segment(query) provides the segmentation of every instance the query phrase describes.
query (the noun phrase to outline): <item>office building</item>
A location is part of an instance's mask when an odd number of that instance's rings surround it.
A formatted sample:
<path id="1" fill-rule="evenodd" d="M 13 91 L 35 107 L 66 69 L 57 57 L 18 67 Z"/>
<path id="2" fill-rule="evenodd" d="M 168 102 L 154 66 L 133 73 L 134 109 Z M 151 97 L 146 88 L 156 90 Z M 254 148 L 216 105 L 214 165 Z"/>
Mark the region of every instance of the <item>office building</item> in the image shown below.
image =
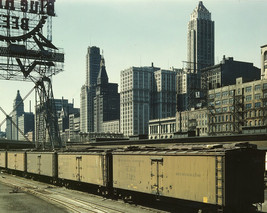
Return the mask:
<path id="1" fill-rule="evenodd" d="M 125 136 L 148 135 L 149 133 L 149 120 L 160 119 L 160 120 L 169 117 L 174 117 L 176 112 L 176 79 L 177 69 L 165 70 L 155 67 L 153 64 L 149 67 L 132 67 L 121 72 L 121 91 L 120 95 L 121 101 L 120 107 L 121 111 L 120 119 L 121 131 Z"/>
<path id="2" fill-rule="evenodd" d="M 148 123 L 150 118 L 151 102 L 152 81 L 155 68 L 152 66 L 150 67 L 132 67 L 128 69 L 121 71 L 120 79 L 121 81 L 120 104 L 120 121 L 121 129 L 122 133 L 126 136 L 141 135 L 145 134 L 148 135 Z"/>
<path id="3" fill-rule="evenodd" d="M 208 112 L 207 108 L 198 108 L 200 109 L 195 109 L 187 110 L 179 112 L 176 113 L 176 132 L 175 137 L 179 137 L 198 136 L 208 136 L 209 131 L 208 130 Z"/>
<path id="4" fill-rule="evenodd" d="M 188 22 L 187 45 L 187 60 L 183 69 L 178 72 L 177 79 L 177 111 L 191 110 L 191 108 L 201 107 L 198 102 L 197 97 L 200 93 L 201 89 L 200 72 L 201 69 L 214 65 L 214 22 L 211 18 L 211 14 L 204 5 L 201 0 L 198 5 L 191 14 L 189 24 Z"/>
<path id="5" fill-rule="evenodd" d="M 174 117 L 176 112 L 176 99 L 177 75 L 177 71 L 176 69 L 170 70 L 166 70 L 160 69 L 155 71 L 154 72 L 152 82 L 151 105 L 151 119 L 158 119 L 170 117 Z"/>
<path id="6" fill-rule="evenodd" d="M 236 77 L 237 78 L 242 77 L 243 81 L 243 83 L 260 79 L 260 69 L 254 66 L 253 63 L 238 61 L 237 61 L 233 59 L 235 58 L 231 57 L 226 58 L 224 55 L 222 60 L 219 64 L 205 68 L 201 70 L 201 88 L 203 89 L 207 88 L 208 89 L 213 89 L 226 86 L 235 84 Z"/>
<path id="7" fill-rule="evenodd" d="M 29 132 L 34 132 L 34 114 L 31 112 L 24 112 L 18 119 L 18 125 L 19 129 L 23 132 L 23 134 L 27 136 Z M 19 132 L 18 135 L 18 140 L 26 140 L 24 136 Z M 29 141 L 34 141 L 34 137 L 30 137 L 30 138 L 27 137 Z"/>
<path id="8" fill-rule="evenodd" d="M 94 98 L 94 132 L 104 132 L 103 125 L 104 122 L 115 120 L 119 120 L 120 116 L 120 96 L 118 92 L 118 84 L 113 83 L 109 83 L 108 76 L 106 70 L 104 58 L 101 59 L 101 64 L 99 74 L 97 80 L 96 92 L 96 96 Z"/>
<path id="9" fill-rule="evenodd" d="M 258 80 L 244 83 L 242 78 L 236 78 L 236 84 L 223 87 L 211 90 L 209 90 L 209 112 L 209 135 L 222 135 L 246 133 L 267 133 L 266 123 L 267 125 L 267 79 Z"/>
<path id="10" fill-rule="evenodd" d="M 98 47 L 92 46 L 94 47 L 88 47 L 86 58 L 86 80 L 85 85 L 82 86 L 81 91 L 80 99 L 80 103 L 81 113 L 80 111 L 81 121 L 80 119 L 81 124 L 80 129 L 81 127 L 81 132 L 93 132 L 94 130 L 94 98 L 96 95 L 96 91 L 97 79 L 100 68 L 100 64 L 101 58 L 100 50 Z"/>
<path id="11" fill-rule="evenodd" d="M 11 114 L 6 120 L 6 133 L 7 139 L 14 140 L 26 140 L 24 136 L 25 134 L 26 136 L 28 132 L 34 132 L 34 114 L 31 112 L 25 112 L 24 109 L 24 105 L 23 100 L 21 97 L 19 90 L 17 92 L 16 98 L 14 99 L 13 106 L 13 110 Z"/>
<path id="12" fill-rule="evenodd" d="M 173 138 L 176 131 L 176 117 L 169 117 L 167 118 L 159 119 L 155 119 L 149 120 L 149 139 L 162 139 Z"/>
<path id="13" fill-rule="evenodd" d="M 214 21 L 211 20 L 211 13 L 207 10 L 202 1 L 200 1 L 197 7 L 196 7 L 191 15 L 190 20 L 188 24 L 187 50 L 187 60 L 189 72 L 196 73 L 201 69 L 214 64 Z"/>
<path id="14" fill-rule="evenodd" d="M 11 114 L 6 120 L 6 125 L 7 139 L 14 140 L 18 140 L 19 138 L 19 132 L 18 128 L 19 122 L 19 117 L 23 115 L 24 111 L 24 104 L 19 91 L 18 89 L 16 97 L 13 102 L 13 110 Z"/>
<path id="15" fill-rule="evenodd" d="M 12 129 L 12 140 L 18 140 L 19 138 L 19 132 L 18 127 L 19 121 L 19 117 L 23 115 L 24 111 L 24 104 L 19 91 L 18 89 L 16 97 L 13 103 L 12 122 L 13 120 Z"/>

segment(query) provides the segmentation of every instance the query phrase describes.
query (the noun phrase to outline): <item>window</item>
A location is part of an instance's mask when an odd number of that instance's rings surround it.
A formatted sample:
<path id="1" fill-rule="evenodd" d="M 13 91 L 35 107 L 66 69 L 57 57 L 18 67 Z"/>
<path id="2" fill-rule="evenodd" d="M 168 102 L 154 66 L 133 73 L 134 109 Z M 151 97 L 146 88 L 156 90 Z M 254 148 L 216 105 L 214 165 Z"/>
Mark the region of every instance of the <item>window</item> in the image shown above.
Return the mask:
<path id="1" fill-rule="evenodd" d="M 248 87 L 246 87 L 245 90 L 247 92 L 251 92 L 252 87 L 250 86 Z"/>
<path id="2" fill-rule="evenodd" d="M 217 101 L 216 100 L 215 105 L 220 105 L 221 103 L 221 101 Z"/>
<path id="3" fill-rule="evenodd" d="M 230 98 L 229 100 L 229 104 L 233 104 L 233 98 Z"/>
<path id="4" fill-rule="evenodd" d="M 261 89 L 261 85 L 255 85 L 255 90 L 260 90 Z"/>
<path id="5" fill-rule="evenodd" d="M 216 110 L 216 113 L 220 113 L 221 112 L 221 108 L 216 108 L 215 112 Z"/>
<path id="6" fill-rule="evenodd" d="M 229 92 L 229 96 L 230 94 L 231 96 L 234 95 L 234 90 L 230 90 Z"/>
<path id="7" fill-rule="evenodd" d="M 250 109 L 252 106 L 252 104 L 246 104 L 246 109 Z"/>
<path id="8" fill-rule="evenodd" d="M 261 107 L 261 102 L 256 102 L 255 104 L 255 108 L 257 108 Z"/>
<path id="9" fill-rule="evenodd" d="M 224 99 L 223 101 L 222 99 L 222 105 L 227 105 L 228 103 L 228 99 Z"/>
<path id="10" fill-rule="evenodd" d="M 252 96 L 251 95 L 247 95 L 246 97 L 246 101 L 251 101 L 252 100 Z"/>
<path id="11" fill-rule="evenodd" d="M 209 97 L 211 99 L 215 98 L 214 97 L 214 94 L 210 94 Z"/>
<path id="12" fill-rule="evenodd" d="M 255 100 L 259 100 L 261 98 L 261 94 L 255 94 Z"/>
<path id="13" fill-rule="evenodd" d="M 228 96 L 228 91 L 224 91 L 223 93 L 222 91 L 222 95 L 223 97 Z"/>
<path id="14" fill-rule="evenodd" d="M 209 106 L 214 106 L 214 102 L 209 102 Z"/>
<path id="15" fill-rule="evenodd" d="M 220 93 L 216 93 L 215 96 L 216 98 L 220 98 Z"/>
<path id="16" fill-rule="evenodd" d="M 223 112 L 227 112 L 228 111 L 228 107 L 223 107 L 222 110 Z"/>

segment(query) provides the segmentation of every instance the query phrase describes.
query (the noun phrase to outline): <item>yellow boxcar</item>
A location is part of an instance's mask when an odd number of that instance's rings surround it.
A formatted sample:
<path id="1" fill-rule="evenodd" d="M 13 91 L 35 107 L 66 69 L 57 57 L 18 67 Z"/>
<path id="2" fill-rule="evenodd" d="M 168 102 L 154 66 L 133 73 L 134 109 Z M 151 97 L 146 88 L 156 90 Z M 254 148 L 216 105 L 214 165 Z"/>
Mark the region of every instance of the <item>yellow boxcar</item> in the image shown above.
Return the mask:
<path id="1" fill-rule="evenodd" d="M 117 151 L 113 153 L 113 186 L 114 188 L 156 195 L 168 198 L 174 198 L 203 203 L 222 206 L 228 205 L 235 206 L 241 203 L 258 203 L 263 202 L 264 198 L 263 190 L 264 152 L 254 149 L 242 149 L 235 147 L 227 149 L 224 148 L 211 150 L 207 149 L 199 150 L 167 150 L 151 151 L 147 150 L 125 151 Z"/>
<path id="2" fill-rule="evenodd" d="M 65 152 L 63 153 L 58 153 L 58 178 L 68 180 L 76 181 L 80 182 L 93 184 L 101 186 L 107 186 L 109 177 L 108 170 L 109 165 L 107 156 L 105 152 L 88 152 L 84 153 L 72 152 Z"/>
<path id="3" fill-rule="evenodd" d="M 47 176 L 52 177 L 56 177 L 57 173 L 57 162 L 56 153 L 54 152 L 27 152 L 27 172 L 29 173 Z"/>
<path id="4" fill-rule="evenodd" d="M 131 154 L 125 155 L 115 155 L 113 157 L 113 183 L 114 188 L 119 188 L 146 193 L 195 201 L 216 204 L 216 189 L 215 185 L 216 179 L 216 174 L 215 170 L 216 160 L 215 156 L 180 156 L 172 155 L 174 156 L 160 155 L 135 155 Z M 197 190 L 199 192 L 192 196 L 192 192 Z"/>
<path id="5" fill-rule="evenodd" d="M 6 162 L 7 164 L 6 157 L 6 151 L 0 151 L 0 167 L 2 168 L 6 168 Z"/>
<path id="6" fill-rule="evenodd" d="M 26 170 L 26 152 L 24 151 L 8 151 L 7 154 L 7 168 L 12 170 L 21 171 L 25 172 Z"/>

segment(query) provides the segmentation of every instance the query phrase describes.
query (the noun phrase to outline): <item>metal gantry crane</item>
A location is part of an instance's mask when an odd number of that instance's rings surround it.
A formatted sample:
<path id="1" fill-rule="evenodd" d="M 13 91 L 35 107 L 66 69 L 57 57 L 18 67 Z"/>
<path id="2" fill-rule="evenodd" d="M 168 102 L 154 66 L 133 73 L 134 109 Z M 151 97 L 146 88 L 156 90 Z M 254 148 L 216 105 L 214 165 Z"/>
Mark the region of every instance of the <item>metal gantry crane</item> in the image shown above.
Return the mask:
<path id="1" fill-rule="evenodd" d="M 21 26 L 17 27 L 2 27 L 0 30 L 0 80 L 27 81 L 34 82 L 34 87 L 36 91 L 36 117 L 39 117 L 35 122 L 38 130 L 38 134 L 42 132 L 43 137 L 36 136 L 36 147 L 49 148 L 53 148 L 61 146 L 61 142 L 58 127 L 54 104 L 54 99 L 52 90 L 51 77 L 63 71 L 64 53 L 52 44 L 52 19 L 55 15 L 54 7 L 55 1 L 53 0 L 47 0 L 45 5 L 41 3 L 39 10 L 35 13 L 27 12 L 24 7 L 10 7 L 0 8 L 1 14 L 14 17 L 22 22 Z M 43 27 L 47 24 L 47 39 L 43 34 Z M 41 115 L 37 114 L 41 112 Z"/>

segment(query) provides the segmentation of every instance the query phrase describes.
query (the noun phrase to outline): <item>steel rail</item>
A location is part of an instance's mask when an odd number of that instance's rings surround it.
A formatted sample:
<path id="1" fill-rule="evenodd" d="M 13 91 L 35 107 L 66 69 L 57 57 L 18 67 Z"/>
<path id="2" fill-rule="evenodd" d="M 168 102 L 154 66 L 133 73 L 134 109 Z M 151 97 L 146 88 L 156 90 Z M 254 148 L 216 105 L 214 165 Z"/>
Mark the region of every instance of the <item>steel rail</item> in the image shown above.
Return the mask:
<path id="1" fill-rule="evenodd" d="M 81 213 L 91 212 L 92 213 L 124 213 L 125 211 L 118 209 L 120 208 L 109 207 L 105 205 L 98 203 L 100 202 L 87 201 L 76 198 L 70 198 L 68 194 L 66 193 L 51 191 L 49 191 L 50 185 L 46 183 L 47 189 L 43 188 L 41 188 L 31 183 L 27 183 L 24 178 L 22 181 L 20 178 L 16 177 L 16 178 L 8 176 L 8 178 L 2 178 L 5 176 L 2 176 L 1 182 L 8 185 L 20 190 L 24 192 L 26 192 L 36 196 L 44 200 L 48 201 L 64 208 L 70 211 L 70 212 Z M 51 185 L 52 188 L 56 188 L 55 187 Z"/>

